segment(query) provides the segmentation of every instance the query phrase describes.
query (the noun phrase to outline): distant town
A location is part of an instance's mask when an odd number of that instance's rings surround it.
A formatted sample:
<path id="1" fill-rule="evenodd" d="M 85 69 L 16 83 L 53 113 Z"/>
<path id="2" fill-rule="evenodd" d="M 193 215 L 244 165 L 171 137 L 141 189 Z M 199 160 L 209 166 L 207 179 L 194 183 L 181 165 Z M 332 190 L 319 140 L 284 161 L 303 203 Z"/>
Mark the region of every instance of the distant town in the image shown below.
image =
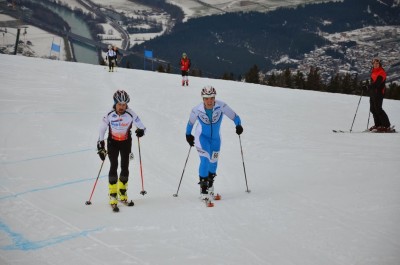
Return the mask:
<path id="1" fill-rule="evenodd" d="M 297 64 L 297 68 L 290 69 L 294 74 L 298 71 L 308 73 L 311 66 L 318 68 L 323 81 L 328 82 L 331 77 L 336 73 L 345 74 L 358 74 L 358 79 L 360 80 L 369 78 L 369 74 L 371 67 L 371 60 L 375 57 L 382 59 L 383 67 L 388 71 L 388 82 L 396 82 L 400 84 L 400 26 L 380 26 L 378 27 L 368 27 L 351 31 L 332 34 L 320 33 L 326 38 L 333 43 L 316 49 L 305 55 L 303 60 L 291 60 L 287 57 L 285 62 Z M 273 69 L 265 74 L 269 74 L 283 71 L 281 70 Z"/>

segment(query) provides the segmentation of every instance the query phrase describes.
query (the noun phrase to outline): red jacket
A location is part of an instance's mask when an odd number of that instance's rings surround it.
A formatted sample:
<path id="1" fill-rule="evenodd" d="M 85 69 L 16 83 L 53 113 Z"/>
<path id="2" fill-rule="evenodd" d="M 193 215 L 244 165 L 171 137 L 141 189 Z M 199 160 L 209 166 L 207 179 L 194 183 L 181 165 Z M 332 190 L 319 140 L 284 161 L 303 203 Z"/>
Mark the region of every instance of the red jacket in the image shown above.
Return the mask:
<path id="1" fill-rule="evenodd" d="M 183 71 L 188 71 L 190 69 L 191 63 L 189 58 L 181 58 L 180 64 L 182 72 Z"/>
<path id="2" fill-rule="evenodd" d="M 385 70 L 381 67 L 377 68 L 373 68 L 371 72 L 371 83 L 373 91 L 376 93 L 380 92 L 382 94 L 386 93 L 385 92 L 386 74 Z"/>

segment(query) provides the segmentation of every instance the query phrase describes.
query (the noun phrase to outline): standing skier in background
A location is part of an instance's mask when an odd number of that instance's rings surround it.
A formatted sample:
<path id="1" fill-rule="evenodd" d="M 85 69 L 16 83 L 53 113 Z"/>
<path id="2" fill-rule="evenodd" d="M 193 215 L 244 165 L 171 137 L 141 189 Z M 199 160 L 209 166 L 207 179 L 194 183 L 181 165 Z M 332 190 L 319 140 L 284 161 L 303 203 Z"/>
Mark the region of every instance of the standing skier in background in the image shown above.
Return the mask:
<path id="1" fill-rule="evenodd" d="M 214 182 L 216 174 L 221 143 L 220 131 L 223 115 L 225 115 L 233 121 L 236 126 L 236 132 L 239 136 L 243 132 L 243 128 L 241 125 L 241 118 L 225 103 L 215 99 L 216 91 L 214 87 L 210 86 L 207 86 L 202 89 L 201 94 L 203 102 L 192 109 L 186 129 L 186 139 L 190 146 L 196 146 L 200 159 L 199 172 L 200 186 L 202 199 L 209 200 L 208 193 L 212 196 L 214 195 Z M 197 120 L 198 122 L 195 131 L 195 136 L 192 135 L 192 130 Z"/>
<path id="2" fill-rule="evenodd" d="M 373 114 L 374 124 L 375 125 L 368 129 L 375 132 L 391 132 L 395 130 L 390 127 L 390 122 L 388 117 L 382 107 L 384 95 L 385 94 L 386 74 L 385 70 L 382 67 L 381 61 L 376 58 L 372 60 L 373 69 L 372 67 L 370 78 L 371 76 L 371 85 L 369 86 L 370 102 L 370 112 Z"/>
<path id="3" fill-rule="evenodd" d="M 127 193 L 129 174 L 129 169 L 128 169 L 132 143 L 131 130 L 134 124 L 137 128 L 135 132 L 138 138 L 143 136 L 145 132 L 145 128 L 137 114 L 126 105 L 131 101 L 129 95 L 123 90 L 117 90 L 113 96 L 114 104 L 112 109 L 103 117 L 99 132 L 99 139 L 97 145 L 99 155 L 102 161 L 106 159 L 107 152 L 105 148 L 105 134 L 108 127 L 108 137 L 107 142 L 108 156 L 110 161 L 109 180 L 109 202 L 112 206 L 117 204 L 119 195 L 119 200 L 126 203 L 128 199 Z M 118 159 L 119 153 L 121 156 L 121 169 L 119 179 L 117 174 L 118 164 Z"/>
<path id="4" fill-rule="evenodd" d="M 114 70 L 114 66 L 116 58 L 116 53 L 111 45 L 109 45 L 108 48 L 108 50 L 106 54 L 106 61 L 108 61 L 109 68 L 109 72 L 115 71 Z"/>
<path id="5" fill-rule="evenodd" d="M 189 84 L 188 75 L 190 70 L 191 64 L 191 62 L 189 58 L 188 58 L 186 53 L 183 53 L 180 61 L 180 65 L 182 78 L 182 86 L 188 86 Z"/>

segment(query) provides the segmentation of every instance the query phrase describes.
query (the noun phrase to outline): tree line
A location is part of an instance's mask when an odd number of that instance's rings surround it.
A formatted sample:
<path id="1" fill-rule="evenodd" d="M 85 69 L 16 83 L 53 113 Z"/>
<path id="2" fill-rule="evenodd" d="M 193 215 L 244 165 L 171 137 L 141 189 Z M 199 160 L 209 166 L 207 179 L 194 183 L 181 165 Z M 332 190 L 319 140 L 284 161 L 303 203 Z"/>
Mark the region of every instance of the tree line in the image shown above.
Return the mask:
<path id="1" fill-rule="evenodd" d="M 368 86 L 370 81 L 368 80 L 360 80 L 357 74 L 345 73 L 347 74 L 341 74 L 337 73 L 330 77 L 328 82 L 323 82 L 321 76 L 317 67 L 311 67 L 309 72 L 306 74 L 298 70 L 294 75 L 288 67 L 283 72 L 275 73 L 265 77 L 260 77 L 260 71 L 257 65 L 255 65 L 245 74 L 244 78 L 245 82 L 279 87 L 326 92 L 334 93 L 351 94 L 361 95 L 360 94 L 364 85 Z M 393 82 L 391 82 L 386 84 L 385 98 L 390 99 L 400 100 L 400 85 Z M 233 75 L 224 74 L 223 79 L 229 79 L 233 80 Z"/>
<path id="2" fill-rule="evenodd" d="M 360 95 L 363 86 L 366 85 L 366 86 L 370 85 L 370 80 L 361 80 L 357 74 L 345 73 L 347 74 L 341 74 L 337 73 L 330 77 L 328 82 L 324 82 L 321 77 L 318 67 L 311 67 L 309 72 L 306 74 L 298 70 L 294 75 L 288 67 L 283 71 L 266 76 L 262 75 L 258 65 L 253 65 L 242 77 L 240 74 L 237 78 L 233 73 L 224 73 L 221 78 L 225 80 L 242 81 L 249 83 L 278 87 L 326 92 L 333 93 L 349 94 Z M 400 85 L 393 82 L 391 82 L 386 84 L 385 98 L 389 99 L 400 100 Z M 157 72 L 172 73 L 171 65 L 169 63 L 165 68 L 161 63 L 156 68 Z M 203 76 L 201 69 L 193 68 L 190 71 L 190 75 L 199 77 Z M 130 68 L 128 64 L 126 68 Z"/>

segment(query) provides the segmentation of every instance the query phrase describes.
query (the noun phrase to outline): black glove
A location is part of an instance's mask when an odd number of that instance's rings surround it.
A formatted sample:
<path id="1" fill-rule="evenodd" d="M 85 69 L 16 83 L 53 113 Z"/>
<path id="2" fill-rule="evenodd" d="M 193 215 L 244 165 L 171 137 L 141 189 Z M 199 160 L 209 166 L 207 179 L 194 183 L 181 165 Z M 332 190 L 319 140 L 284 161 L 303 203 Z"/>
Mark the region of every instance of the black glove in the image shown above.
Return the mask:
<path id="1" fill-rule="evenodd" d="M 237 125 L 236 128 L 236 133 L 239 135 L 243 133 L 243 127 L 241 125 Z"/>
<path id="2" fill-rule="evenodd" d="M 143 136 L 144 136 L 144 130 L 143 129 L 139 129 L 138 127 L 138 130 L 137 128 L 135 132 L 137 137 L 139 138 Z"/>
<path id="3" fill-rule="evenodd" d="M 368 90 L 368 86 L 366 85 L 364 85 L 360 88 L 362 88 L 362 92 L 363 90 L 364 92 Z"/>
<path id="4" fill-rule="evenodd" d="M 194 136 L 190 134 L 191 135 L 186 135 L 186 140 L 189 144 L 190 146 L 194 146 L 194 140 L 195 140 Z"/>
<path id="5" fill-rule="evenodd" d="M 102 161 L 104 161 L 106 157 L 107 153 L 106 148 L 105 150 L 105 145 L 104 141 L 98 141 L 97 146 L 98 151 L 97 153 Z"/>

